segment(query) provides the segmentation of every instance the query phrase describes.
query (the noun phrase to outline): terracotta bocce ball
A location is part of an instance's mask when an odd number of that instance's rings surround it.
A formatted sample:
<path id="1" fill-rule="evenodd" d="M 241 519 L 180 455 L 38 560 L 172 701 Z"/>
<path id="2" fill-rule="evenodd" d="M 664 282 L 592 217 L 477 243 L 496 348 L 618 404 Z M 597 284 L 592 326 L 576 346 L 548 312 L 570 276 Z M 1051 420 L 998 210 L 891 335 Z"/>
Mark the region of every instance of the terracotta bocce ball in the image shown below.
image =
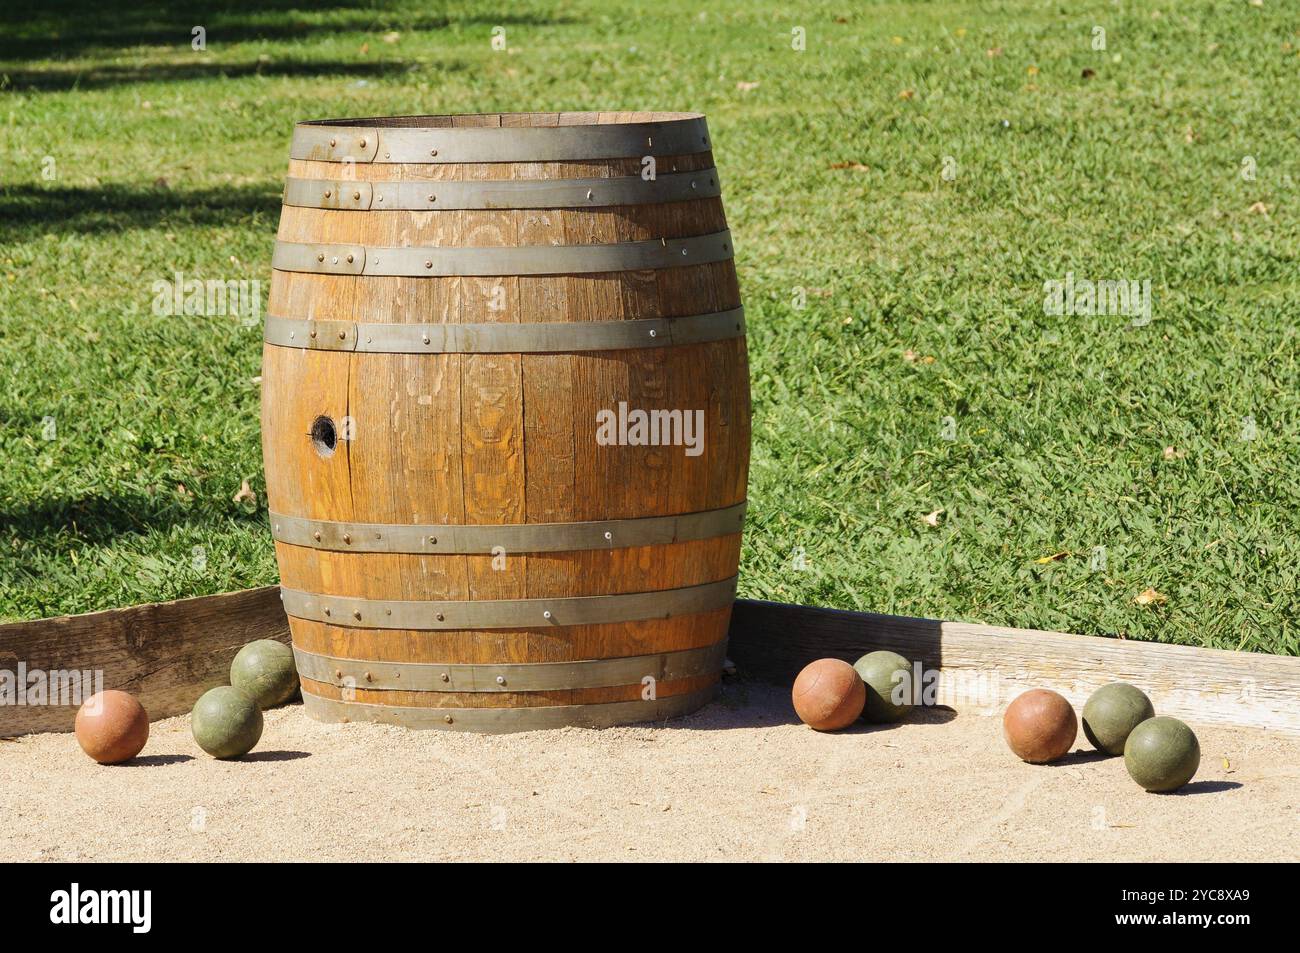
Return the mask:
<path id="1" fill-rule="evenodd" d="M 1003 721 L 1004 735 L 1008 745 L 1015 754 L 1026 762 L 1040 764 L 1054 761 L 1069 752 L 1077 735 L 1078 723 L 1074 710 L 1064 696 L 1049 690 L 1035 688 L 1016 697 L 1005 711 Z"/>
<path id="2" fill-rule="evenodd" d="M 839 659 L 826 658 L 812 662 L 800 672 L 794 683 L 792 697 L 795 710 L 801 720 L 816 730 L 831 731 L 849 726 L 861 715 L 866 699 L 866 687 L 853 666 Z"/>
<path id="3" fill-rule="evenodd" d="M 134 758 L 145 746 L 149 733 L 149 722 L 147 712 L 135 697 L 126 692 L 118 690 L 108 690 L 92 696 L 83 703 L 75 717 L 75 735 L 83 751 L 100 764 L 115 764 Z"/>

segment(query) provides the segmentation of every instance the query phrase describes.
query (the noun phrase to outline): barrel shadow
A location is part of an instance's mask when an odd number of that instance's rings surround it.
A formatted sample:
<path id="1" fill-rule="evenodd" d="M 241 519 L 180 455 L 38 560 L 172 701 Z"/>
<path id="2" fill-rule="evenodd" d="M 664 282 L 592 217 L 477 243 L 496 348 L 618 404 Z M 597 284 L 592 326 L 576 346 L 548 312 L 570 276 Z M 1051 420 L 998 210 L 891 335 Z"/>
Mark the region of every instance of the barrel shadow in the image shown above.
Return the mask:
<path id="1" fill-rule="evenodd" d="M 839 658 L 851 663 L 871 651 L 890 650 L 932 671 L 943 668 L 941 621 L 741 599 L 734 605 L 728 637 L 728 654 L 743 676 L 789 686 L 804 666 L 818 658 Z"/>
<path id="2" fill-rule="evenodd" d="M 697 712 L 661 723 L 664 727 L 705 731 L 801 724 L 785 687 L 742 678 L 725 681 L 716 700 Z M 890 723 L 871 723 L 861 720 L 832 733 L 850 735 L 885 733 L 905 725 L 945 725 L 958 718 L 958 711 L 946 706 L 917 707 L 902 721 Z"/>

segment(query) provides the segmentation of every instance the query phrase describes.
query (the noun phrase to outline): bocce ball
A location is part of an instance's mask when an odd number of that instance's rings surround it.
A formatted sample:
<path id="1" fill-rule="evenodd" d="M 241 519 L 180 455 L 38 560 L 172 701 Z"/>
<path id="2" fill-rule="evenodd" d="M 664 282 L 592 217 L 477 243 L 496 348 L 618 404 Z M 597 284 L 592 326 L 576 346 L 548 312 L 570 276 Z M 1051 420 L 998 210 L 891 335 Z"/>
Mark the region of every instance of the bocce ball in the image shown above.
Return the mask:
<path id="1" fill-rule="evenodd" d="M 863 716 L 869 722 L 882 723 L 898 721 L 905 717 L 913 707 L 912 690 L 912 664 L 899 654 L 890 651 L 880 650 L 864 655 L 853 666 L 865 684 L 866 690 L 866 699 Z M 895 701 L 895 691 L 901 692 L 902 701 Z"/>
<path id="2" fill-rule="evenodd" d="M 230 684 L 251 697 L 264 710 L 288 701 L 298 689 L 298 681 L 292 649 L 284 643 L 273 640 L 257 640 L 246 645 L 239 651 L 232 662 L 230 672 Z"/>
<path id="3" fill-rule="evenodd" d="M 1077 719 L 1071 704 L 1061 695 L 1051 690 L 1035 689 L 1023 693 L 1013 700 L 1004 713 L 1003 725 L 1005 738 L 1012 751 L 1024 761 L 1035 764 L 1047 763 L 1056 760 L 1070 751 L 1077 734 Z"/>
<path id="4" fill-rule="evenodd" d="M 809 663 L 799 674 L 794 683 L 792 697 L 795 710 L 801 720 L 816 730 L 829 731 L 840 729 L 852 724 L 861 714 L 866 700 L 866 686 L 853 667 L 840 659 L 826 658 Z"/>
<path id="5" fill-rule="evenodd" d="M 1149 698 L 1135 686 L 1122 682 L 1115 682 L 1103 686 L 1095 691 L 1087 701 L 1082 712 L 1082 728 L 1089 742 L 1099 751 L 1113 755 L 1123 755 L 1128 736 L 1137 725 L 1154 716 L 1154 708 Z"/>
<path id="6" fill-rule="evenodd" d="M 131 759 L 143 749 L 149 736 L 149 721 L 146 711 L 137 699 L 129 693 L 118 690 L 108 690 L 93 695 L 82 704 L 77 713 L 74 727 L 76 739 L 85 753 L 100 764 L 115 764 Z"/>
<path id="7" fill-rule="evenodd" d="M 1151 792 L 1166 792 L 1175 790 L 1190 781 L 1199 767 L 1200 751 L 1198 739 L 1190 727 L 1178 719 L 1162 716 L 1148 719 L 1135 727 L 1128 737 L 1124 750 L 1125 764 L 1132 778 L 1144 789 Z"/>
<path id="8" fill-rule="evenodd" d="M 239 689 L 229 686 L 212 688 L 200 698 L 192 712 L 192 734 L 197 744 L 213 758 L 224 759 L 240 757 L 252 750 L 259 740 L 263 729 L 263 715 L 256 701 Z"/>

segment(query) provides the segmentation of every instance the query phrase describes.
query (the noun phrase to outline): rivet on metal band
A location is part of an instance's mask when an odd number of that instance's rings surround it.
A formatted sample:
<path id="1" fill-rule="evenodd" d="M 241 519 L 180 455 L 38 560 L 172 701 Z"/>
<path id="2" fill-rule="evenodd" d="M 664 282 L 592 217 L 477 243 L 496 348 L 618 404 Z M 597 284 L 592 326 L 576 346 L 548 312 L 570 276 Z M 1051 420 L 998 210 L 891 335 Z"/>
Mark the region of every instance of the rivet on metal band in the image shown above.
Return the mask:
<path id="1" fill-rule="evenodd" d="M 743 307 L 726 311 L 678 317 L 602 321 L 451 324 L 431 323 L 414 324 L 372 323 L 341 320 L 306 320 L 267 315 L 263 339 L 271 345 L 319 350 L 392 353 L 554 353 L 615 350 L 678 346 L 743 337 L 746 330 Z"/>
<path id="2" fill-rule="evenodd" d="M 679 119 L 640 123 L 556 126 L 447 126 L 330 124 L 337 121 L 299 123 L 295 128 L 290 153 L 292 159 L 341 162 L 438 164 L 457 163 L 536 162 L 686 155 L 704 152 L 711 148 L 706 123 L 702 115 Z"/>
<path id="3" fill-rule="evenodd" d="M 648 180 L 638 176 L 562 179 L 445 181 L 343 181 L 289 177 L 285 191 L 284 205 L 337 210 L 418 210 L 570 208 L 655 204 L 718 197 L 721 192 L 716 168 L 693 172 L 667 173 Z"/>
<path id="4" fill-rule="evenodd" d="M 730 231 L 726 230 L 694 237 L 609 243 L 475 247 L 440 246 L 432 247 L 373 247 L 276 241 L 272 264 L 275 270 L 340 275 L 395 276 L 502 276 L 597 273 L 659 269 L 712 263 L 732 258 Z"/>
<path id="5" fill-rule="evenodd" d="M 484 733 L 502 733 L 570 727 L 601 727 L 662 720 L 686 714 L 707 705 L 716 695 L 718 686 L 712 685 L 698 691 L 661 697 L 654 699 L 582 705 L 499 708 L 430 708 L 345 702 L 323 697 L 304 687 L 303 698 L 305 712 L 316 721 L 334 723 L 361 721 L 395 725 L 413 729 L 455 730 Z"/>
<path id="6" fill-rule="evenodd" d="M 661 682 L 718 673 L 725 659 L 726 641 L 706 647 L 638 656 L 566 662 L 492 664 L 454 664 L 396 663 L 339 658 L 293 649 L 298 673 L 306 678 L 344 688 L 446 692 L 497 692 L 554 691 L 640 684 L 646 676 Z"/>
<path id="7" fill-rule="evenodd" d="M 746 504 L 742 502 L 733 506 L 687 514 L 613 520 L 558 523 L 473 525 L 467 524 L 413 524 L 357 523 L 307 519 L 274 512 L 270 513 L 274 539 L 282 543 L 322 550 L 372 553 L 463 554 L 491 554 L 498 547 L 509 553 L 569 552 L 667 544 L 711 538 L 738 533 L 743 529 Z"/>
<path id="8" fill-rule="evenodd" d="M 736 576 L 721 581 L 674 589 L 610 595 L 509 600 L 437 601 L 367 600 L 281 588 L 281 598 L 286 612 L 290 617 L 356 628 L 426 630 L 457 629 L 537 628 L 673 618 L 726 607 L 734 601 Z"/>

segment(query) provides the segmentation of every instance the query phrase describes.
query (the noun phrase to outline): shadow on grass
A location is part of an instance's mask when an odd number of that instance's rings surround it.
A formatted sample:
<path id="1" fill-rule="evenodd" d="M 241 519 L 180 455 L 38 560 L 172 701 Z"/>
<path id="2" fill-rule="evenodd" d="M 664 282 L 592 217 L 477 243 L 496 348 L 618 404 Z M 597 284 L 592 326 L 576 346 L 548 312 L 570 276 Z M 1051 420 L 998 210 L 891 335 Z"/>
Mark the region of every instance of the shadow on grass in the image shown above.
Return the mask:
<path id="1" fill-rule="evenodd" d="M 82 544 L 109 545 L 124 534 L 166 530 L 172 527 L 206 523 L 217 517 L 260 526 L 265 522 L 264 513 L 258 509 L 248 510 L 218 503 L 221 513 L 214 513 L 212 506 L 186 505 L 165 488 L 153 496 L 137 491 L 87 495 L 69 499 L 38 500 L 28 507 L 12 506 L 0 509 L 0 524 L 15 537 L 40 545 L 48 543 L 54 535 L 63 532 L 73 534 Z"/>
<path id="2" fill-rule="evenodd" d="M 0 71 L 0 88 L 17 91 L 30 90 L 49 92 L 96 89 L 130 83 L 151 82 L 171 82 L 220 78 L 235 79 L 246 76 L 378 77 L 407 74 L 419 66 L 402 61 L 355 62 L 303 60 L 227 63 L 196 56 L 193 63 L 167 63 L 132 65 L 117 64 L 78 66 L 61 66 Z M 441 72 L 468 70 L 467 63 L 439 61 L 437 68 Z"/>
<path id="3" fill-rule="evenodd" d="M 273 228 L 281 208 L 281 190 L 278 184 L 236 185 L 190 190 L 157 185 L 150 187 L 111 184 L 92 188 L 18 185 L 0 189 L 0 216 L 13 236 L 29 238 L 50 230 L 88 232 L 190 225 L 233 225 L 250 218 L 265 217 L 268 228 Z"/>
<path id="4" fill-rule="evenodd" d="M 344 32 L 438 30 L 453 26 L 543 26 L 576 22 L 570 15 L 545 15 L 511 11 L 506 3 L 479 12 L 450 14 L 444 2 L 429 2 L 426 9 L 383 10 L 368 0 L 319 0 L 308 5 L 298 0 L 160 0 L 147 4 L 106 4 L 100 0 L 64 0 L 56 5 L 43 0 L 9 0 L 0 7 L 0 59 L 40 59 L 80 55 L 89 50 L 150 46 L 190 50 L 193 27 L 204 27 L 209 48 L 241 42 L 300 40 L 321 34 Z"/>

